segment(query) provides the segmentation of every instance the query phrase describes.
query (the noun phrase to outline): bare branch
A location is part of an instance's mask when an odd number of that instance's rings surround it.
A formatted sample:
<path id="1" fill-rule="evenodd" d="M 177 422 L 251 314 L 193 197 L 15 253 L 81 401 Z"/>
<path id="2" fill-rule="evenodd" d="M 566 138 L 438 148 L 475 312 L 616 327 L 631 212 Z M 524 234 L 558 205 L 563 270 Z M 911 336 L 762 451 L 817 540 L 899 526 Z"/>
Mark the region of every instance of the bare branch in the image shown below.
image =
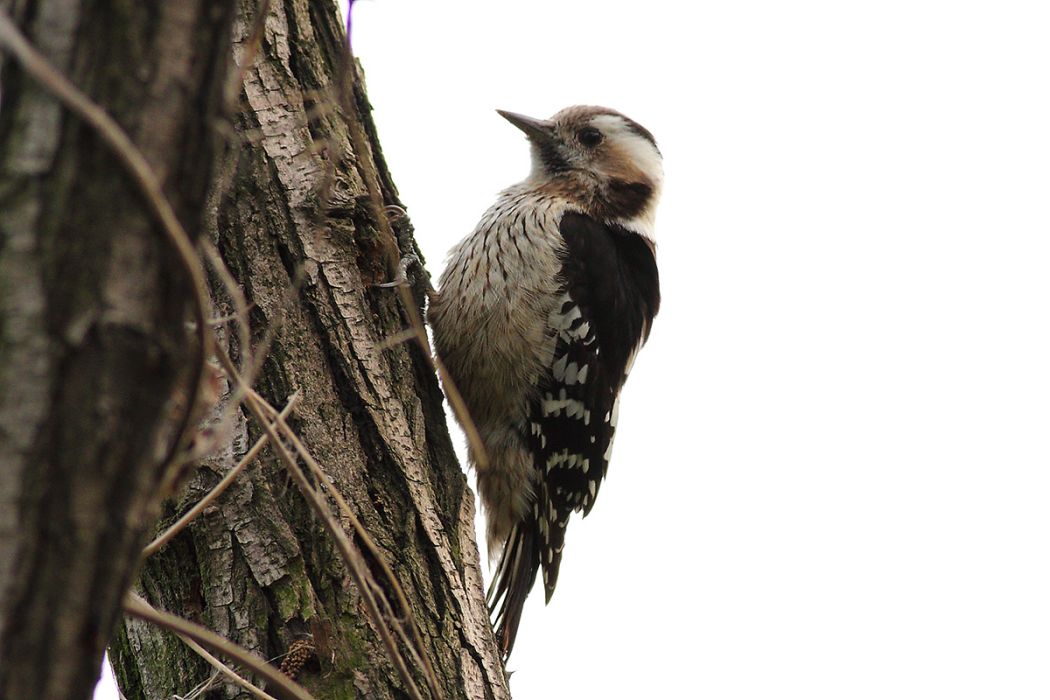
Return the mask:
<path id="1" fill-rule="evenodd" d="M 359 79 L 356 64 L 348 41 L 343 52 L 345 79 L 340 82 L 340 96 L 343 108 L 344 120 L 350 134 L 352 147 L 358 156 L 374 219 L 377 223 L 387 258 L 388 271 L 394 281 L 401 304 L 423 353 L 439 376 L 450 405 L 464 431 L 479 471 L 488 467 L 488 455 L 461 393 L 439 358 L 433 353 L 423 323 L 410 290 L 407 286 L 398 283 L 401 263 L 401 253 L 390 222 L 391 209 L 384 205 L 379 183 L 378 171 L 362 125 L 362 119 L 352 92 Z"/>
<path id="2" fill-rule="evenodd" d="M 212 489 L 195 505 L 147 546 L 143 551 L 143 556 L 147 557 L 153 554 L 163 547 L 176 535 L 180 532 L 224 492 L 231 485 L 242 470 L 254 460 L 267 443 L 269 439 L 268 434 L 262 434 L 240 461 L 223 478 L 216 486 Z M 279 414 L 282 421 L 291 413 L 300 398 L 300 393 L 296 392 L 289 399 L 285 407 Z"/>
<path id="3" fill-rule="evenodd" d="M 234 660 L 239 664 L 250 669 L 272 685 L 296 700 L 315 700 L 306 690 L 265 661 L 227 639 L 201 626 L 171 614 L 157 610 L 134 592 L 129 592 L 124 603 L 124 611 L 130 615 L 165 628 L 196 642 L 202 646 Z M 264 693 L 264 697 L 274 699 Z M 224 667 L 218 670 L 226 672 Z"/>
<path id="4" fill-rule="evenodd" d="M 185 635 L 176 633 L 183 642 L 217 670 L 220 674 L 224 675 L 237 685 L 263 700 L 278 700 L 240 676 L 235 671 L 213 655 L 192 639 Z"/>
<path id="5" fill-rule="evenodd" d="M 248 320 L 248 311 L 249 307 L 243 291 L 230 272 L 218 251 L 210 241 L 204 240 L 201 245 L 204 255 L 213 271 L 217 275 L 223 286 L 224 291 L 228 294 L 233 304 L 237 320 L 236 325 L 237 331 L 242 374 L 247 374 L 254 366 L 252 358 L 251 332 Z M 235 406 L 240 402 L 230 402 Z"/>
<path id="6" fill-rule="evenodd" d="M 217 349 L 218 356 L 230 378 L 247 391 L 245 404 L 269 437 L 272 444 L 308 503 L 335 541 L 336 546 L 357 586 L 365 603 L 366 610 L 373 621 L 390 658 L 412 700 L 423 700 L 419 689 L 400 652 L 388 626 L 385 622 L 371 587 L 372 578 L 365 561 L 330 512 L 324 494 L 319 493 L 310 483 L 292 455 L 279 439 L 276 432 L 271 426 L 264 409 L 265 401 L 248 386 L 224 351 Z M 297 439 L 281 418 L 278 423 L 294 443 Z M 440 689 L 436 685 L 433 689 L 434 697 L 441 698 Z M 338 495 L 338 490 L 330 489 L 331 495 Z M 270 407 L 271 414 L 276 415 L 276 410 Z"/>
<path id="7" fill-rule="evenodd" d="M 329 488 L 328 493 L 336 503 L 342 515 L 350 522 L 355 534 L 368 550 L 370 555 L 377 561 L 390 588 L 394 591 L 400 611 L 408 625 L 414 643 L 409 645 L 410 650 L 421 665 L 435 694 L 440 696 L 436 680 L 408 602 L 401 585 L 366 529 L 343 498 L 338 487 L 316 461 L 297 435 L 282 418 L 276 416 L 274 420 L 313 474 Z M 382 601 L 389 608 L 389 603 L 382 594 L 382 588 L 377 588 L 382 597 Z M 265 400 L 253 391 L 253 397 L 265 404 Z M 392 615 L 395 626 L 400 627 L 400 619 Z"/>
<path id="8" fill-rule="evenodd" d="M 384 350 L 401 344 L 416 339 L 418 334 L 416 329 L 409 328 L 389 336 L 382 341 L 379 345 L 379 349 Z"/>

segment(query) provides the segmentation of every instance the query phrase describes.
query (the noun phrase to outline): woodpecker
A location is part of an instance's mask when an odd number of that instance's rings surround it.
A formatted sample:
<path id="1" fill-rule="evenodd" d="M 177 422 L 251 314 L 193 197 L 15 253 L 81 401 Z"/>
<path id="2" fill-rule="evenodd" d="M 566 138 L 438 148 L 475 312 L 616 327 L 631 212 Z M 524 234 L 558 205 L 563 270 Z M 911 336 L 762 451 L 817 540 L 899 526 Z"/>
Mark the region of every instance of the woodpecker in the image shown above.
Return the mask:
<path id="1" fill-rule="evenodd" d="M 611 108 L 573 105 L 545 121 L 497 109 L 499 114 L 525 133 L 531 148 L 532 170 L 525 180 L 504 190 L 471 234 L 452 249 L 429 312 L 437 352 L 462 396 L 488 459 L 481 463 L 472 446 L 468 458 L 475 468 L 486 521 L 489 554 L 500 557 L 488 595 L 499 649 L 506 659 L 512 650 L 525 600 L 540 570 L 548 603 L 557 583 L 567 524 L 572 512 L 590 513 L 607 470 L 618 413 L 618 396 L 638 350 L 646 341 L 660 302 L 654 235 L 655 212 L 663 179 L 662 156 L 650 131 Z"/>

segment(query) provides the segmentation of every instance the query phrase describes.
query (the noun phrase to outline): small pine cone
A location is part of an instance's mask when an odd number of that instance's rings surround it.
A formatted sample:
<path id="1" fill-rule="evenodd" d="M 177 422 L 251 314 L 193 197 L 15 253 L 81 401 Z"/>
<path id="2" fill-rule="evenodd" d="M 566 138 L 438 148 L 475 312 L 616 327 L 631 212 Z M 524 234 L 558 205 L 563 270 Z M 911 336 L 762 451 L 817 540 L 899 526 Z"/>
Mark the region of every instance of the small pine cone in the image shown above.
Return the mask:
<path id="1" fill-rule="evenodd" d="M 299 672 L 307 662 L 315 655 L 316 649 L 314 645 L 310 640 L 304 639 L 300 639 L 293 642 L 290 646 L 280 666 L 280 671 L 290 679 L 295 680 Z"/>

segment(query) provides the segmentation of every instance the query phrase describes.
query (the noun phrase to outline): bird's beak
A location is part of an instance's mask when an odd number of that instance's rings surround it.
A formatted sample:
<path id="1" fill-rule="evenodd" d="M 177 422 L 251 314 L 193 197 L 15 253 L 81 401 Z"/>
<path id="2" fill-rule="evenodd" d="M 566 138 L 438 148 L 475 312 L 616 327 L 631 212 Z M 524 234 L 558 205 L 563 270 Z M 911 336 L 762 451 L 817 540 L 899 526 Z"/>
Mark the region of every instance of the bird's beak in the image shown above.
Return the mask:
<path id="1" fill-rule="evenodd" d="M 550 121 L 538 119 L 515 113 L 502 110 L 496 110 L 499 114 L 526 134 L 530 140 L 536 143 L 545 143 L 553 141 L 555 136 L 553 124 Z"/>

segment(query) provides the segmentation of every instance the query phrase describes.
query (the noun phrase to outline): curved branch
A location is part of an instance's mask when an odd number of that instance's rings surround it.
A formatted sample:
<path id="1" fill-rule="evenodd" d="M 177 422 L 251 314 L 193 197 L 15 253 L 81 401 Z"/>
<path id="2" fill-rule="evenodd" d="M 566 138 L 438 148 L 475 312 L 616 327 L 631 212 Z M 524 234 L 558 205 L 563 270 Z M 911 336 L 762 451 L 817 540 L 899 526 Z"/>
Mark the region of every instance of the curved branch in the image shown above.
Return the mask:
<path id="1" fill-rule="evenodd" d="M 297 700 L 316 700 L 297 683 L 289 679 L 276 668 L 225 638 L 197 624 L 154 608 L 134 592 L 129 592 L 124 604 L 125 613 L 165 628 L 193 640 L 206 648 L 221 654 L 252 670 L 265 680 Z"/>

